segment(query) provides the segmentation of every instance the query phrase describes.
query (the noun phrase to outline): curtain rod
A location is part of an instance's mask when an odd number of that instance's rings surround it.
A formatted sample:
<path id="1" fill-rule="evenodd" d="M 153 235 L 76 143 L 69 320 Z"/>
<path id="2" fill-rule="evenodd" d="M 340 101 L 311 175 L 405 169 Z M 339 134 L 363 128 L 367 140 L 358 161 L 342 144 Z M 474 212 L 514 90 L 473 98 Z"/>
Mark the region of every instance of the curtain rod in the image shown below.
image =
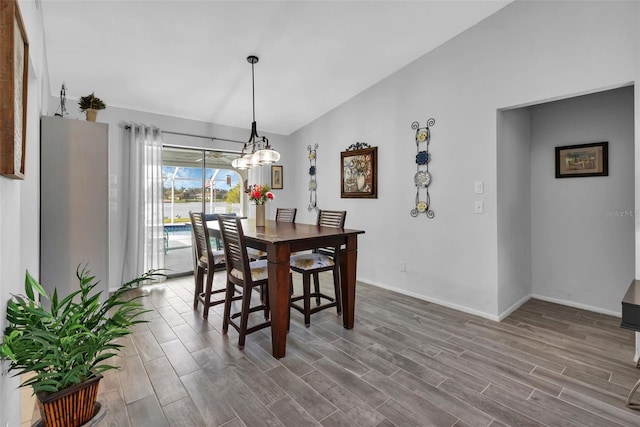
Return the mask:
<path id="1" fill-rule="evenodd" d="M 163 133 L 182 136 L 192 137 L 197 138 L 208 139 L 214 141 L 222 141 L 243 144 L 246 142 L 241 141 L 223 138 L 219 138 L 217 137 L 200 135 L 187 133 L 168 131 L 161 130 L 160 132 Z M 126 125 L 124 129 L 131 130 L 131 125 Z"/>

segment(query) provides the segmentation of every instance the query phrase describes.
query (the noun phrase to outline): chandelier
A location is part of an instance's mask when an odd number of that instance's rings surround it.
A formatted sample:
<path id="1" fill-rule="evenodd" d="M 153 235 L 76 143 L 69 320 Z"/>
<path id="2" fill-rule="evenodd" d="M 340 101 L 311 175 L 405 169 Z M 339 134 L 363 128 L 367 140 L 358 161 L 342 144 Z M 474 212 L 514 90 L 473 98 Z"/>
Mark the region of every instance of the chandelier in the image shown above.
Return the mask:
<path id="1" fill-rule="evenodd" d="M 233 160 L 231 164 L 234 168 L 241 170 L 276 162 L 280 159 L 280 155 L 277 151 L 273 150 L 269 144 L 268 138 L 257 135 L 257 127 L 255 117 L 255 93 L 254 70 L 254 66 L 259 60 L 258 56 L 247 56 L 247 61 L 251 64 L 252 74 L 252 93 L 253 119 L 251 129 L 251 134 L 249 140 L 244 145 L 240 157 Z"/>

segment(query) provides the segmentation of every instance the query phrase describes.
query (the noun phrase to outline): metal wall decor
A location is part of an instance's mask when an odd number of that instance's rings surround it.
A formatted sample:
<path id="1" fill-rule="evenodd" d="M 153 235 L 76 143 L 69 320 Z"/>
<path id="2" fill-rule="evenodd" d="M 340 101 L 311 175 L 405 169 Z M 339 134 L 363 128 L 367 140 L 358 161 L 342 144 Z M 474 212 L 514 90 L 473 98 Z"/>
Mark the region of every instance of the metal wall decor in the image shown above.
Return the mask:
<path id="1" fill-rule="evenodd" d="M 307 148 L 309 152 L 308 156 L 310 165 L 309 168 L 309 184 L 310 200 L 308 208 L 308 212 L 313 210 L 318 211 L 319 209 L 317 205 L 317 196 L 316 191 L 317 187 L 316 172 L 316 162 L 318 145 L 317 143 L 312 147 L 310 144 Z"/>
<path id="2" fill-rule="evenodd" d="M 430 134 L 430 127 L 436 123 L 434 118 L 428 119 L 425 127 L 421 127 L 417 121 L 411 124 L 411 128 L 415 130 L 416 156 L 415 155 L 416 169 L 416 173 L 414 176 L 414 183 L 416 188 L 415 205 L 410 211 L 411 217 L 416 217 L 421 213 L 425 213 L 427 218 L 431 219 L 435 217 L 435 212 L 431 208 L 429 190 L 429 186 L 431 182 L 431 176 L 429 172 L 429 164 L 431 157 L 429 152 Z M 421 201 L 421 190 L 424 190 L 425 196 Z"/>

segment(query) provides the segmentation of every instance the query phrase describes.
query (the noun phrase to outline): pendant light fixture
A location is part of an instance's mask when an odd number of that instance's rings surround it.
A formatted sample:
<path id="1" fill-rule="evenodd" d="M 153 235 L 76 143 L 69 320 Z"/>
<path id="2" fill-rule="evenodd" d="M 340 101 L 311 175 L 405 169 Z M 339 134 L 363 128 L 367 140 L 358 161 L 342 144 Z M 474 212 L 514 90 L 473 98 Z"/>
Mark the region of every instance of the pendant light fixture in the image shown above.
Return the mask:
<path id="1" fill-rule="evenodd" d="M 252 72 L 252 93 L 253 119 L 251 129 L 251 134 L 249 140 L 244 144 L 240 157 L 233 160 L 231 164 L 234 168 L 241 170 L 276 162 L 280 159 L 280 155 L 277 151 L 273 150 L 269 144 L 268 138 L 258 135 L 255 117 L 255 93 L 254 70 L 254 66 L 259 60 L 258 56 L 247 56 L 247 61 L 251 64 Z"/>

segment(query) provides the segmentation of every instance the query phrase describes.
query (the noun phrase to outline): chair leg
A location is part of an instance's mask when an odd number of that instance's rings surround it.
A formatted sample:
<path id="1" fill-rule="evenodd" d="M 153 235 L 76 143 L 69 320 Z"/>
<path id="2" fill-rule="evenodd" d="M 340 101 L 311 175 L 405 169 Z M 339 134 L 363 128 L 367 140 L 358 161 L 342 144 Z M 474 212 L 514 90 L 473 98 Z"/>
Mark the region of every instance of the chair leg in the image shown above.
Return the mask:
<path id="1" fill-rule="evenodd" d="M 291 304 L 291 296 L 293 293 L 293 277 L 291 271 L 290 274 L 290 284 L 289 301 L 289 305 L 287 311 L 287 333 L 290 329 L 290 324 Z"/>
<path id="2" fill-rule="evenodd" d="M 261 291 L 262 299 L 261 303 L 264 305 L 264 316 L 265 320 L 269 320 L 270 315 L 269 298 L 268 285 L 261 285 L 260 287 Z"/>
<path id="3" fill-rule="evenodd" d="M 207 278 L 204 298 L 203 309 L 203 318 L 207 320 L 210 306 L 210 302 L 212 291 L 213 282 L 214 274 L 213 268 L 207 268 Z"/>
<path id="4" fill-rule="evenodd" d="M 194 296 L 193 309 L 196 310 L 198 306 L 199 296 L 199 295 L 202 291 L 203 287 L 203 269 L 200 267 L 196 267 L 195 288 Z"/>
<path id="5" fill-rule="evenodd" d="M 334 290 L 335 294 L 335 299 L 337 310 L 337 314 L 340 315 L 342 310 L 341 293 L 341 286 L 340 281 L 339 268 L 335 268 L 333 271 Z"/>
<path id="6" fill-rule="evenodd" d="M 305 273 L 303 276 L 303 290 L 304 312 L 304 318 L 305 326 L 309 328 L 310 322 L 310 274 Z"/>
<path id="7" fill-rule="evenodd" d="M 316 271 L 314 274 L 313 272 L 314 282 L 314 290 L 316 294 L 317 295 L 320 293 L 319 279 L 319 275 Z M 316 305 L 319 306 L 320 306 L 321 302 L 321 300 L 320 296 L 317 296 L 316 297 Z"/>
<path id="8" fill-rule="evenodd" d="M 228 331 L 229 324 L 231 313 L 231 306 L 232 300 L 235 290 L 235 285 L 231 281 L 227 280 L 227 284 L 225 298 L 223 320 L 222 332 L 225 336 Z"/>
<path id="9" fill-rule="evenodd" d="M 240 349 L 243 349 L 244 347 L 248 322 L 252 289 L 245 286 L 245 288 L 243 291 L 241 314 L 240 319 L 241 317 L 239 332 L 239 339 L 238 344 Z"/>

